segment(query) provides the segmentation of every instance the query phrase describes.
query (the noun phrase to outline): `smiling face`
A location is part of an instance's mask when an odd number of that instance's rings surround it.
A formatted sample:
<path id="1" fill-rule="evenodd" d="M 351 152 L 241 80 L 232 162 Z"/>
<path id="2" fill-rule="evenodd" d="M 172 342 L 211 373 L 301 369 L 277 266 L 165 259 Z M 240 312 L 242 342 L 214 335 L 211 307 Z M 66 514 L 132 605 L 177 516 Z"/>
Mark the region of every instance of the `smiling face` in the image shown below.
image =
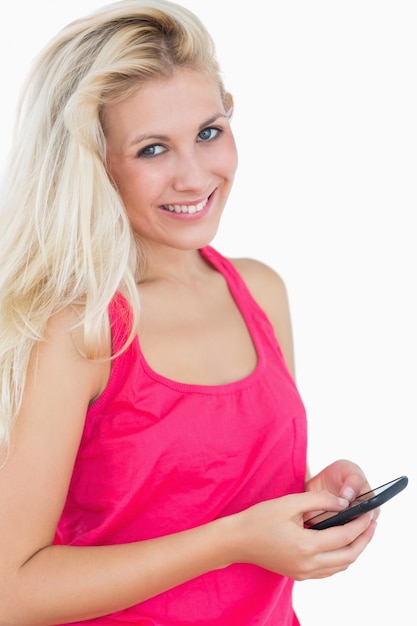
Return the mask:
<path id="1" fill-rule="evenodd" d="M 205 72 L 181 69 L 176 71 L 171 79 L 149 80 L 132 95 L 121 102 L 108 105 L 104 112 L 104 126 L 107 144 L 108 172 L 119 192 L 134 231 L 151 246 L 162 245 L 184 250 L 197 249 L 211 242 L 216 233 L 223 209 L 231 188 L 237 165 L 237 156 L 235 143 L 219 87 L 213 78 Z"/>

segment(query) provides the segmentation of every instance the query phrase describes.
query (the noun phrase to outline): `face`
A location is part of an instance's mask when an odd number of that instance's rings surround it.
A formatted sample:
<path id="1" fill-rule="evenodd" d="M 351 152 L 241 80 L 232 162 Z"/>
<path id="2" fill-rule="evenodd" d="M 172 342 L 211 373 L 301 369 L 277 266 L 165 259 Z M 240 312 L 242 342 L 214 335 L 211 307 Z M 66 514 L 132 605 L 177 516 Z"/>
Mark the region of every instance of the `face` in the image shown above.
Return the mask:
<path id="1" fill-rule="evenodd" d="M 232 185 L 237 163 L 236 147 L 218 85 L 207 73 L 179 69 L 171 79 L 153 80 L 140 87 L 136 93 L 120 103 L 110 104 L 105 111 L 104 122 L 107 145 L 108 171 L 121 196 L 134 231 L 151 245 L 162 245 L 183 250 L 197 249 L 209 243 L 216 233 L 221 215 Z"/>

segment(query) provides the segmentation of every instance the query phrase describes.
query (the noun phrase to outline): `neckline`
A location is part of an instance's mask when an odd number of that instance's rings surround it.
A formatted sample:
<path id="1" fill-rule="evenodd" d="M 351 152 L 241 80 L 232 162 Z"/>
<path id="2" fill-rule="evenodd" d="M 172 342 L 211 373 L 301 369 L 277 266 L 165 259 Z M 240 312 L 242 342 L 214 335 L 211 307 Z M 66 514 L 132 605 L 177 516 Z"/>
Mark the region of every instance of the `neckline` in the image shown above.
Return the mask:
<path id="1" fill-rule="evenodd" d="M 249 311 L 254 301 L 240 275 L 229 260 L 222 256 L 208 245 L 207 247 L 200 249 L 200 253 L 223 277 L 243 319 L 257 354 L 257 362 L 255 368 L 246 376 L 231 382 L 217 385 L 207 385 L 187 383 L 168 378 L 160 374 L 151 367 L 143 354 L 138 335 L 134 340 L 140 359 L 141 365 L 149 377 L 162 384 L 178 391 L 192 392 L 206 394 L 227 394 L 251 385 L 257 380 L 261 373 L 264 364 L 262 345 L 254 323 Z"/>

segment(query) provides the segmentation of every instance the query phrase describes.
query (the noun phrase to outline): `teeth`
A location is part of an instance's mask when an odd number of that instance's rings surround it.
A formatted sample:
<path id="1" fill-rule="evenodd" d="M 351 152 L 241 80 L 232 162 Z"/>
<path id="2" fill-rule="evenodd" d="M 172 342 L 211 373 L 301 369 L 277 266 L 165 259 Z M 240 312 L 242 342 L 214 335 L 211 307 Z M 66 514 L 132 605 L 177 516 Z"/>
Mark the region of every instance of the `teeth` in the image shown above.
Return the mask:
<path id="1" fill-rule="evenodd" d="M 163 209 L 173 212 L 180 213 L 184 213 L 191 214 L 199 212 L 204 208 L 207 202 L 207 198 L 205 200 L 196 205 L 180 205 L 176 204 L 172 205 L 163 205 Z"/>

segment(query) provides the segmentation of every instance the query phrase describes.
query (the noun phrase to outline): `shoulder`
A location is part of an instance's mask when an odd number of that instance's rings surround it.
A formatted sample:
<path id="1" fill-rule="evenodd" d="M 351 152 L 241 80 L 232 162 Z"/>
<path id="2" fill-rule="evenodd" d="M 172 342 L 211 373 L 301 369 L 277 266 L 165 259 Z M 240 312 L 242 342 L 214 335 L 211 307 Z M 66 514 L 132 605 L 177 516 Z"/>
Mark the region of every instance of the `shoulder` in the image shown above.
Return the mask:
<path id="1" fill-rule="evenodd" d="M 86 414 L 90 400 L 99 392 L 108 363 L 104 364 L 104 359 L 93 361 L 86 358 L 81 354 L 83 332 L 78 325 L 79 315 L 76 309 L 71 308 L 60 311 L 50 318 L 43 334 L 32 350 L 27 371 L 26 382 L 19 412 L 13 425 L 12 444 L 9 455 L 0 474 L 0 502 L 2 513 L 0 540 L 0 553 L 16 563 L 22 563 L 53 541 L 57 522 L 62 512 L 84 428 Z"/>
<path id="2" fill-rule="evenodd" d="M 239 258 L 237 259 L 229 259 L 243 279 L 248 287 L 251 293 L 260 306 L 268 313 L 271 306 L 273 307 L 277 305 L 279 301 L 285 304 L 287 303 L 287 292 L 285 283 L 281 275 L 268 265 L 258 260 L 247 258 Z"/>
<path id="3" fill-rule="evenodd" d="M 281 275 L 268 265 L 260 261 L 248 258 L 229 259 L 245 282 L 251 294 L 270 320 L 290 371 L 294 376 L 294 361 L 292 331 L 289 302 L 286 285 Z"/>
<path id="4" fill-rule="evenodd" d="M 86 345 L 82 324 L 80 324 L 81 312 L 79 308 L 72 306 L 64 309 L 51 316 L 47 323 L 44 335 L 44 339 L 36 344 L 31 362 L 32 366 L 36 363 L 35 370 L 39 375 L 39 364 L 42 363 L 45 375 L 52 377 L 58 376 L 61 382 L 66 381 L 65 386 L 83 388 L 86 394 L 91 394 L 91 399 L 98 395 L 105 384 L 109 367 L 110 345 L 110 336 L 102 339 L 100 346 L 97 348 L 98 358 L 90 359 L 85 356 L 90 347 Z"/>

